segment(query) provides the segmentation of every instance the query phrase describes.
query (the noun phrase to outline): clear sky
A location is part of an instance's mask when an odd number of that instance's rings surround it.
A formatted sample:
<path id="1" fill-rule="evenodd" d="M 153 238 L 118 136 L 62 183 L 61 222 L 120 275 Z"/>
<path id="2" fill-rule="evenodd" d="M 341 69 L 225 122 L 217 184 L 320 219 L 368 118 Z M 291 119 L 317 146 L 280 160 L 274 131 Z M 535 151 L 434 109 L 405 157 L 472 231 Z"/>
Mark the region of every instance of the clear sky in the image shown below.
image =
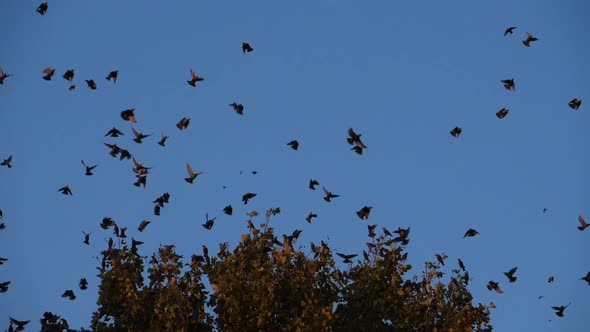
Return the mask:
<path id="1" fill-rule="evenodd" d="M 449 257 L 446 272 L 462 257 L 472 277 L 470 288 L 477 302 L 497 304 L 491 320 L 498 331 L 585 331 L 590 325 L 590 286 L 579 279 L 590 270 L 588 251 L 590 231 L 578 232 L 578 214 L 590 219 L 589 193 L 590 54 L 588 40 L 590 5 L 589 1 L 341 1 L 50 1 L 45 17 L 34 12 L 41 1 L 0 0 L 0 67 L 10 75 L 0 87 L 0 161 L 13 154 L 13 168 L 0 167 L 0 203 L 7 229 L 0 233 L 0 256 L 10 259 L 0 267 L 0 281 L 12 280 L 8 292 L 0 294 L 0 329 L 8 327 L 8 316 L 31 321 L 30 330 L 37 330 L 43 311 L 51 311 L 68 319 L 73 327 L 88 326 L 97 298 L 97 256 L 113 233 L 98 226 L 105 215 L 129 228 L 128 235 L 145 242 L 140 253 L 148 256 L 161 244 L 174 244 L 185 257 L 200 250 L 202 243 L 215 252 L 219 242 L 235 243 L 246 230 L 245 212 L 280 206 L 282 213 L 271 221 L 279 234 L 302 228 L 299 244 L 327 239 L 338 252 L 359 253 L 365 248 L 367 222 L 392 229 L 411 226 L 409 257 L 419 275 L 425 260 L 434 260 L 434 254 L 445 252 Z M 133 187 L 132 161 L 110 158 L 105 141 L 126 148 L 143 164 L 152 167 L 146 189 Z M 139 145 L 132 141 L 131 125 L 120 118 L 120 111 L 136 107 L 137 129 L 152 136 Z M 360 132 L 367 147 L 362 156 L 355 154 L 345 140 L 349 126 Z M 327 204 L 319 192 L 306 188 L 312 177 L 340 197 Z M 152 201 L 166 191 L 171 193 L 170 203 L 157 218 L 152 212 Z M 202 173 L 191 186 L 185 182 L 187 162 Z M 67 69 L 75 69 L 76 91 L 68 91 L 69 83 L 61 77 Z M 360 221 L 354 212 L 366 205 L 374 207 L 368 221 Z M 205 79 L 194 88 L 187 84 L 191 68 Z M 210 232 L 201 227 L 206 213 L 218 219 Z M 486 290 L 488 280 L 500 281 L 504 295 Z M 98 165 L 92 177 L 85 177 L 81 160 Z M 517 265 L 517 282 L 510 284 L 502 273 Z M 499 80 L 515 78 L 516 92 L 506 91 Z M 556 317 L 551 307 L 570 303 L 563 318 Z M 179 131 L 175 125 L 184 116 L 192 119 L 187 131 Z M 57 68 L 52 82 L 41 79 L 45 67 Z M 73 302 L 59 297 L 67 289 L 74 289 L 79 298 Z M 103 137 L 114 126 L 126 133 L 122 138 Z M 539 40 L 527 48 L 522 43 L 528 30 Z M 246 191 L 259 194 L 246 206 L 239 201 Z M 116 85 L 104 79 L 110 70 L 120 70 Z M 567 106 L 573 97 L 584 100 L 577 112 Z M 80 277 L 87 277 L 90 289 L 81 292 L 77 287 Z M 135 230 L 142 219 L 153 221 L 142 234 Z M 228 104 L 243 103 L 244 116 L 237 115 Z M 481 233 L 473 238 L 461 238 L 470 226 Z M 162 131 L 170 136 L 164 149 L 157 144 Z M 68 184 L 75 195 L 64 196 L 56 190 Z M 242 55 L 241 45 L 247 40 L 255 51 Z M 310 226 L 304 219 L 311 210 L 319 215 Z M 494 114 L 503 107 L 511 112 L 501 121 Z M 82 231 L 91 232 L 91 246 L 84 246 Z M 464 130 L 458 139 L 448 133 L 457 125 Z M 297 152 L 285 145 L 294 138 L 301 144 Z M 221 213 L 227 203 L 234 207 L 233 217 Z M 83 80 L 95 79 L 98 90 L 90 90 Z M 517 26 L 513 35 L 503 36 L 508 26 Z"/>

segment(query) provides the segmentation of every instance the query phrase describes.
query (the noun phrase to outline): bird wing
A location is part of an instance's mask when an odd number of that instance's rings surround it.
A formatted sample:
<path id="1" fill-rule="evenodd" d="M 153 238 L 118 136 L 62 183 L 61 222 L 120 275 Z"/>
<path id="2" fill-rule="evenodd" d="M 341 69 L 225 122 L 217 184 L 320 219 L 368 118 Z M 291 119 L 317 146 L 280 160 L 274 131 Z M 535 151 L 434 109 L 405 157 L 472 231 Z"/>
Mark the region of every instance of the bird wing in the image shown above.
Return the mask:
<path id="1" fill-rule="evenodd" d="M 194 176 L 194 174 L 193 170 L 190 165 L 190 164 L 187 163 L 187 170 L 189 174 L 189 176 L 192 176 L 190 177 Z"/>
<path id="2" fill-rule="evenodd" d="M 191 76 L 194 80 L 196 77 L 196 76 L 195 72 L 191 69 L 190 70 Z"/>
<path id="3" fill-rule="evenodd" d="M 133 133 L 138 139 L 141 135 L 141 133 L 140 133 L 134 129 L 135 128 L 131 126 L 131 128 L 133 132 Z"/>
<path id="4" fill-rule="evenodd" d="M 511 269 L 508 273 L 508 274 L 512 275 L 516 272 L 518 267 L 515 267 Z"/>
<path id="5" fill-rule="evenodd" d="M 578 219 L 579 223 L 583 226 L 587 225 L 587 223 L 584 218 L 580 215 L 579 214 Z"/>

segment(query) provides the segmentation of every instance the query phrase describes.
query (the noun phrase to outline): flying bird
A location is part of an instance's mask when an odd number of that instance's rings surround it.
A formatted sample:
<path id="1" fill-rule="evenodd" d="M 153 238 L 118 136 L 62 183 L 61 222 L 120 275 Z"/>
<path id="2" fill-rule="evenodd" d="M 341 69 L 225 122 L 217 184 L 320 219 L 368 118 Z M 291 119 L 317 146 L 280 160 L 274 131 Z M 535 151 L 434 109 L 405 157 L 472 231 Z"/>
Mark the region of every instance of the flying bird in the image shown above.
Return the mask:
<path id="1" fill-rule="evenodd" d="M 1 69 L 3 68 L 0 68 L 0 85 L 3 85 L 4 84 L 4 80 L 12 75 L 8 74 Z"/>
<path id="2" fill-rule="evenodd" d="M 3 265 L 4 263 L 5 262 L 9 259 L 1 257 L 0 258 L 0 265 Z"/>
<path id="3" fill-rule="evenodd" d="M 310 222 L 311 224 L 312 218 L 318 217 L 316 216 L 318 215 L 312 212 L 310 212 L 306 218 L 306 220 L 309 224 Z"/>
<path id="4" fill-rule="evenodd" d="M 371 211 L 372 207 L 367 206 L 363 206 L 359 211 L 356 211 L 357 216 L 362 220 L 365 220 L 369 218 L 369 215 Z"/>
<path id="5" fill-rule="evenodd" d="M 509 110 L 505 108 L 503 108 L 497 112 L 496 115 L 498 119 L 502 119 L 508 114 Z"/>
<path id="6" fill-rule="evenodd" d="M 161 138 L 161 139 L 158 143 L 160 146 L 165 147 L 165 143 L 166 141 L 169 137 L 170 136 L 165 136 L 163 132 Z"/>
<path id="7" fill-rule="evenodd" d="M 242 196 L 242 200 L 244 204 L 248 204 L 248 201 L 253 198 L 257 196 L 257 194 L 256 193 L 252 193 L 248 192 Z"/>
<path id="8" fill-rule="evenodd" d="M 569 305 L 563 306 L 553 306 L 552 309 L 556 311 L 555 314 L 559 317 L 564 317 L 564 311 L 571 303 L 567 304 Z"/>
<path id="9" fill-rule="evenodd" d="M 140 224 L 138 228 L 138 231 L 143 232 L 143 231 L 151 222 L 147 220 L 143 220 Z"/>
<path id="10" fill-rule="evenodd" d="M 249 52 L 248 53 L 253 51 L 254 49 L 248 44 L 250 43 L 244 42 L 243 41 L 242 47 L 243 53 Z"/>
<path id="11" fill-rule="evenodd" d="M 310 179 L 309 183 L 309 187 L 311 190 L 315 190 L 316 189 L 315 186 L 320 184 L 319 183 L 317 180 Z"/>
<path id="12" fill-rule="evenodd" d="M 586 275 L 586 276 L 583 277 L 578 280 L 583 280 L 587 282 L 590 286 L 590 273 L 589 271 Z"/>
<path id="13" fill-rule="evenodd" d="M 352 145 L 356 144 L 362 148 L 366 148 L 367 147 L 361 140 L 361 138 L 362 134 L 358 134 L 352 129 L 354 128 L 349 128 L 348 131 L 349 138 L 348 136 L 347 141 L 350 145 Z"/>
<path id="14" fill-rule="evenodd" d="M 74 71 L 74 69 L 70 69 L 65 72 L 62 77 L 66 80 L 72 82 L 73 79 L 75 74 Z"/>
<path id="15" fill-rule="evenodd" d="M 159 216 L 160 214 L 161 207 L 159 205 L 155 205 L 154 208 L 154 215 Z"/>
<path id="16" fill-rule="evenodd" d="M 132 125 L 131 127 L 132 131 L 135 137 L 133 140 L 137 143 L 140 144 L 142 143 L 142 139 L 147 138 L 147 137 L 151 136 L 151 134 L 147 134 L 147 135 L 137 131 Z"/>
<path id="17" fill-rule="evenodd" d="M 84 239 L 83 243 L 87 245 L 91 244 L 89 243 L 90 241 L 90 237 L 91 233 L 87 233 L 83 231 L 82 232 L 84 235 Z"/>
<path id="18" fill-rule="evenodd" d="M 109 81 L 112 79 L 114 84 L 116 82 L 118 75 L 118 70 L 113 70 L 106 76 L 106 80 Z"/>
<path id="19" fill-rule="evenodd" d="M 165 204 L 169 203 L 170 195 L 168 192 L 166 192 L 154 200 L 153 203 L 157 203 L 160 207 L 164 207 L 164 203 Z"/>
<path id="20" fill-rule="evenodd" d="M 294 150 L 297 151 L 299 146 L 299 142 L 297 140 L 293 140 L 286 144 L 289 146 Z"/>
<path id="21" fill-rule="evenodd" d="M 191 184 L 192 184 L 195 179 L 196 179 L 198 175 L 202 174 L 202 172 L 199 172 L 195 173 L 190 165 L 187 162 L 187 171 L 189 175 L 189 177 L 185 178 L 185 181 Z"/>
<path id="22" fill-rule="evenodd" d="M 121 131 L 114 127 L 108 131 L 105 135 L 105 137 L 107 136 L 114 137 L 118 137 L 122 135 L 124 135 Z"/>
<path id="23" fill-rule="evenodd" d="M 487 286 L 488 290 L 492 291 L 493 290 L 500 294 L 503 293 L 502 289 L 500 288 L 499 283 L 493 281 L 489 281 L 488 285 Z"/>
<path id="24" fill-rule="evenodd" d="M 530 47 L 530 43 L 538 40 L 537 38 L 533 36 L 528 32 L 526 32 L 526 39 L 523 41 L 522 42 L 526 47 Z"/>
<path id="25" fill-rule="evenodd" d="M 233 106 L 232 107 L 237 114 L 242 115 L 243 115 L 244 107 L 242 104 L 239 104 L 235 102 L 231 103 L 233 104 L 229 104 L 229 106 Z"/>
<path id="26" fill-rule="evenodd" d="M 102 220 L 100 225 L 102 229 L 107 230 L 109 227 L 116 226 L 116 221 L 109 217 L 104 217 Z"/>
<path id="27" fill-rule="evenodd" d="M 55 71 L 55 69 L 50 67 L 46 67 L 42 72 L 46 74 L 46 75 L 42 77 L 44 80 L 49 81 L 51 80 L 53 75 L 54 75 Z"/>
<path id="28" fill-rule="evenodd" d="M 455 127 L 451 132 L 450 130 L 450 134 L 454 137 L 457 138 L 461 135 L 462 131 L 462 129 L 458 127 Z"/>
<path id="29" fill-rule="evenodd" d="M 11 326 L 12 328 L 12 325 L 16 325 L 16 330 L 15 328 L 14 332 L 18 332 L 23 331 L 25 327 L 30 321 L 31 320 L 23 321 L 17 320 L 9 316 L 9 318 Z"/>
<path id="30" fill-rule="evenodd" d="M 194 87 L 196 87 L 196 82 L 201 81 L 205 80 L 204 79 L 195 74 L 195 72 L 191 69 L 190 68 L 191 80 L 187 81 L 188 84 Z"/>
<path id="31" fill-rule="evenodd" d="M 575 98 L 571 100 L 568 105 L 569 105 L 569 107 L 575 110 L 577 110 L 580 106 L 582 102 L 582 100 L 577 98 Z"/>
<path id="32" fill-rule="evenodd" d="M 191 119 L 186 117 L 183 117 L 176 125 L 176 127 L 181 130 L 187 129 L 187 128 L 189 125 Z"/>
<path id="33" fill-rule="evenodd" d="M 87 278 L 81 278 L 79 282 L 79 288 L 82 290 L 86 290 L 88 287 L 88 283 L 86 279 Z"/>
<path id="34" fill-rule="evenodd" d="M 209 219 L 208 214 L 206 214 L 206 223 L 201 225 L 208 230 L 211 230 L 214 224 L 214 222 L 216 218 Z"/>
<path id="35" fill-rule="evenodd" d="M 0 282 L 0 293 L 4 293 L 7 292 L 8 288 L 9 284 L 10 286 L 11 281 L 7 281 L 5 282 Z"/>
<path id="36" fill-rule="evenodd" d="M 352 263 L 352 261 L 351 259 L 358 256 L 357 254 L 353 254 L 345 255 L 347 254 L 336 253 L 338 256 L 344 259 L 343 262 L 344 263 Z"/>
<path id="37" fill-rule="evenodd" d="M 518 267 L 515 267 L 513 268 L 507 272 L 504 272 L 505 276 L 508 278 L 510 283 L 512 283 L 516 281 L 517 279 L 518 278 L 513 275 L 516 273 Z"/>
<path id="38" fill-rule="evenodd" d="M 91 79 L 89 80 L 85 80 L 87 84 L 88 87 L 93 90 L 96 90 L 97 87 L 95 81 Z"/>
<path id="39" fill-rule="evenodd" d="M 514 79 L 504 79 L 506 80 L 501 80 L 501 82 L 506 90 L 510 90 L 515 91 L 515 84 Z"/>
<path id="40" fill-rule="evenodd" d="M 466 270 L 466 268 L 463 262 L 459 257 L 458 259 L 458 264 L 461 270 L 464 271 Z"/>
<path id="41" fill-rule="evenodd" d="M 76 86 L 77 85 L 73 84 L 67 89 L 70 91 L 74 91 L 76 87 Z"/>
<path id="42" fill-rule="evenodd" d="M 367 225 L 368 231 L 368 236 L 372 238 L 374 238 L 376 235 L 375 230 L 377 226 L 376 224 L 374 225 Z"/>
<path id="43" fill-rule="evenodd" d="M 401 245 L 405 246 L 409 244 L 409 237 L 410 229 L 412 228 L 408 227 L 407 229 L 404 229 L 400 227 L 397 227 L 399 228 L 393 232 L 399 235 L 397 237 L 393 239 L 393 242 L 396 243 L 401 242 Z M 387 235 L 391 236 L 391 233 L 384 228 L 383 229 L 385 234 L 390 233 Z"/>
<path id="44" fill-rule="evenodd" d="M 145 188 L 147 184 L 147 176 L 140 176 L 136 177 L 138 178 L 134 184 L 134 186 L 138 187 L 143 186 L 143 188 Z"/>
<path id="45" fill-rule="evenodd" d="M 136 123 L 136 118 L 134 114 L 135 108 L 130 108 L 132 109 L 127 109 L 121 112 L 121 118 L 126 121 L 129 121 L 133 123 Z"/>
<path id="46" fill-rule="evenodd" d="M 554 281 L 554 276 L 550 276 L 548 279 L 548 283 L 553 283 Z"/>
<path id="47" fill-rule="evenodd" d="M 96 168 L 99 165 L 88 166 L 85 164 L 83 160 L 82 161 L 83 166 L 87 169 L 86 170 L 85 175 L 87 176 L 91 176 L 93 175 L 92 170 Z"/>
<path id="48" fill-rule="evenodd" d="M 73 290 L 67 290 L 60 296 L 64 298 L 69 298 L 70 300 L 74 300 L 76 299 L 76 295 L 74 294 Z"/>
<path id="49" fill-rule="evenodd" d="M 59 191 L 63 194 L 66 195 L 73 195 L 73 194 L 68 185 L 67 185 L 57 190 Z"/>
<path id="50" fill-rule="evenodd" d="M 228 215 L 232 215 L 233 211 L 233 209 L 231 205 L 226 205 L 228 206 L 224 207 L 223 212 Z"/>
<path id="51" fill-rule="evenodd" d="M 12 167 L 11 163 L 13 158 L 11 154 L 8 158 L 3 160 L 1 164 L 0 162 L 0 166 L 6 166 L 8 168 L 12 168 Z"/>
<path id="52" fill-rule="evenodd" d="M 40 14 L 41 15 L 45 15 L 46 12 L 48 8 L 48 3 L 46 2 L 44 2 L 40 4 L 36 10 L 36 12 Z"/>
<path id="53" fill-rule="evenodd" d="M 445 264 L 444 262 L 447 257 L 448 259 L 448 256 L 447 255 L 443 253 L 442 255 L 438 254 L 435 254 L 435 256 L 437 260 L 440 264 L 444 266 Z"/>
<path id="54" fill-rule="evenodd" d="M 504 37 L 505 36 L 508 34 L 513 34 L 514 29 L 516 29 L 516 27 L 510 27 L 506 29 L 504 33 Z"/>
<path id="55" fill-rule="evenodd" d="M 578 220 L 580 224 L 580 226 L 578 226 L 578 228 L 580 231 L 584 231 L 588 226 L 590 226 L 580 214 L 578 217 Z"/>
<path id="56" fill-rule="evenodd" d="M 136 175 L 138 177 L 143 175 L 147 175 L 149 172 L 150 167 L 147 167 L 140 163 L 134 158 L 132 158 L 134 165 L 134 166 L 132 169 L 132 170 Z"/>
<path id="57" fill-rule="evenodd" d="M 336 195 L 326 189 L 326 187 L 323 187 L 323 190 L 326 196 L 324 198 L 325 201 L 330 202 L 332 198 L 336 198 L 340 196 L 341 195 Z"/>
<path id="58" fill-rule="evenodd" d="M 474 229 L 470 228 L 471 229 L 468 229 L 465 233 L 463 238 L 468 237 L 473 237 L 479 234 L 479 232 Z"/>

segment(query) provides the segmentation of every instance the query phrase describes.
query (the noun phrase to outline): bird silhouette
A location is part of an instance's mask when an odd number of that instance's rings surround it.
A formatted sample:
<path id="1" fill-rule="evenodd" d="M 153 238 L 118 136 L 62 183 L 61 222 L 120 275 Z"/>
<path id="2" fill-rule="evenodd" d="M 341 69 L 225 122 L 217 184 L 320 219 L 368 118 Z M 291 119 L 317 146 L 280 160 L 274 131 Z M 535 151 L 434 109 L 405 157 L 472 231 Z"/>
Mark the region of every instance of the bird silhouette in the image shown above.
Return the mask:
<path id="1" fill-rule="evenodd" d="M 506 80 L 501 80 L 501 82 L 506 90 L 510 90 L 515 91 L 515 84 L 514 79 L 504 79 Z"/>
<path id="2" fill-rule="evenodd" d="M 166 192 L 154 200 L 153 203 L 157 203 L 160 207 L 164 207 L 164 203 L 165 204 L 169 203 L 170 195 L 168 192 Z"/>
<path id="3" fill-rule="evenodd" d="M 393 240 L 394 243 L 401 243 L 401 245 L 405 246 L 409 244 L 409 234 L 411 229 L 409 226 L 406 230 L 400 227 L 397 227 L 399 228 L 393 232 L 399 235 L 395 238 Z M 386 230 L 387 229 L 383 228 L 384 232 L 390 236 L 392 235 L 389 231 L 385 232 Z"/>
<path id="4" fill-rule="evenodd" d="M 352 259 L 358 256 L 357 254 L 350 254 L 348 255 L 340 253 L 336 253 L 338 256 L 344 259 L 343 262 L 344 263 L 348 263 L 352 264 Z"/>
<path id="5" fill-rule="evenodd" d="M 455 127 L 451 132 L 450 130 L 450 134 L 454 137 L 457 138 L 461 135 L 462 131 L 462 129 L 458 127 Z"/>
<path id="6" fill-rule="evenodd" d="M 85 80 L 87 84 L 88 87 L 93 90 L 96 90 L 97 88 L 96 84 L 94 80 L 90 79 L 91 80 Z"/>
<path id="7" fill-rule="evenodd" d="M 518 28 L 516 27 L 510 27 L 506 29 L 504 33 L 504 37 L 505 36 L 508 34 L 513 34 L 514 29 Z"/>
<path id="8" fill-rule="evenodd" d="M 134 158 L 132 158 L 133 164 L 134 162 L 134 166 L 132 169 L 136 176 L 137 177 L 144 175 L 147 175 L 149 172 L 150 167 L 147 167 L 140 163 Z"/>
<path id="9" fill-rule="evenodd" d="M 118 70 L 113 70 L 106 76 L 106 80 L 109 81 L 112 79 L 115 84 L 118 77 Z"/>
<path id="10" fill-rule="evenodd" d="M 73 84 L 67 89 L 70 91 L 74 91 L 76 87 L 76 86 L 77 85 Z"/>
<path id="11" fill-rule="evenodd" d="M 70 300 L 74 300 L 76 299 L 76 295 L 74 293 L 72 289 L 64 291 L 64 293 L 60 296 L 64 298 L 69 298 Z"/>
<path id="12" fill-rule="evenodd" d="M 583 280 L 587 282 L 590 286 L 590 272 L 588 272 L 585 276 L 579 279 L 579 280 Z"/>
<path id="13" fill-rule="evenodd" d="M 195 173 L 190 165 L 187 162 L 187 171 L 189 175 L 189 177 L 185 178 L 185 181 L 191 184 L 192 184 L 195 179 L 196 179 L 198 175 L 202 174 L 202 172 L 199 172 Z"/>
<path id="14" fill-rule="evenodd" d="M 136 182 L 132 184 L 137 187 L 143 186 L 144 190 L 147 184 L 147 176 L 138 176 Z"/>
<path id="15" fill-rule="evenodd" d="M 378 225 L 367 225 L 368 232 L 368 236 L 372 238 L 375 238 L 376 235 L 375 230 L 377 226 Z"/>
<path id="16" fill-rule="evenodd" d="M 242 104 L 239 104 L 235 102 L 234 102 L 231 104 L 228 105 L 231 106 L 237 114 L 242 115 L 243 115 L 244 107 Z"/>
<path id="17" fill-rule="evenodd" d="M 84 235 L 84 239 L 83 243 L 87 245 L 91 244 L 90 243 L 90 237 L 91 233 L 87 233 L 83 231 L 82 232 Z"/>
<path id="18" fill-rule="evenodd" d="M 154 208 L 154 215 L 159 216 L 161 211 L 161 207 L 159 205 L 155 205 Z"/>
<path id="19" fill-rule="evenodd" d="M 114 138 L 118 137 L 122 135 L 124 135 L 121 131 L 114 127 L 108 131 L 104 136 L 106 137 L 107 136 L 114 137 Z"/>
<path id="20" fill-rule="evenodd" d="M 526 32 L 526 39 L 523 41 L 522 42 L 526 47 L 530 47 L 530 43 L 538 40 L 537 38 L 533 36 L 528 32 Z"/>
<path id="21" fill-rule="evenodd" d="M 67 195 L 73 195 L 72 191 L 71 190 L 68 185 L 67 185 L 57 190 L 60 191 L 62 194 Z"/>
<path id="22" fill-rule="evenodd" d="M 582 102 L 582 100 L 577 98 L 574 98 L 568 103 L 569 107 L 575 110 L 577 110 L 580 106 Z"/>
<path id="23" fill-rule="evenodd" d="M 4 84 L 4 80 L 12 75 L 8 74 L 1 69 L 3 68 L 0 68 L 0 85 L 3 85 Z"/>
<path id="24" fill-rule="evenodd" d="M 161 139 L 158 143 L 160 146 L 165 147 L 165 143 L 166 141 L 169 137 L 170 136 L 165 136 L 163 132 L 161 138 Z"/>
<path id="25" fill-rule="evenodd" d="M 323 190 L 325 194 L 324 199 L 325 201 L 330 202 L 331 202 L 331 199 L 334 198 L 340 197 L 340 195 L 336 195 L 331 192 L 325 187 L 323 187 Z"/>
<path id="26" fill-rule="evenodd" d="M 204 79 L 195 74 L 195 72 L 191 69 L 190 68 L 191 80 L 187 81 L 188 84 L 194 87 L 196 87 L 196 82 L 201 81 L 205 80 Z"/>
<path id="27" fill-rule="evenodd" d="M 367 206 L 363 206 L 359 211 L 356 211 L 357 216 L 362 220 L 365 220 L 369 218 L 369 215 L 371 211 L 372 207 Z"/>
<path id="28" fill-rule="evenodd" d="M 352 149 L 357 149 L 361 151 L 360 153 L 358 151 L 356 152 L 360 154 L 362 154 L 362 149 L 367 148 L 367 146 L 362 142 L 361 138 L 362 134 L 358 134 L 352 129 L 354 128 L 349 128 L 348 131 L 349 138 L 348 136 L 347 141 L 350 145 L 354 145 L 356 146 Z"/>
<path id="29" fill-rule="evenodd" d="M 135 123 L 137 122 L 136 120 L 135 113 L 134 115 L 135 108 L 131 108 L 129 109 L 123 110 L 120 115 L 123 120 L 133 122 L 131 123 Z"/>
<path id="30" fill-rule="evenodd" d="M 309 224 L 310 222 L 311 224 L 312 218 L 318 217 L 316 216 L 318 215 L 312 212 L 310 212 L 306 218 L 306 220 Z"/>
<path id="31" fill-rule="evenodd" d="M 449 257 L 447 255 L 443 253 L 442 255 L 438 254 L 435 254 L 435 256 L 437 260 L 440 264 L 444 266 L 445 265 L 444 261 Z"/>
<path id="32" fill-rule="evenodd" d="M 147 220 L 143 220 L 138 227 L 138 231 L 143 232 L 143 231 L 151 222 Z"/>
<path id="33" fill-rule="evenodd" d="M 36 10 L 36 12 L 43 16 L 46 12 L 48 8 L 48 3 L 46 2 L 44 2 L 40 4 Z"/>
<path id="34" fill-rule="evenodd" d="M 223 212 L 228 215 L 232 215 L 233 211 L 233 209 L 231 205 L 226 205 L 228 206 L 224 207 Z"/>
<path id="35" fill-rule="evenodd" d="M 311 190 L 315 190 L 316 189 L 315 186 L 320 184 L 319 183 L 317 180 L 310 179 L 309 182 L 309 187 Z"/>
<path id="36" fill-rule="evenodd" d="M 4 282 L 0 282 L 0 293 L 4 293 L 7 292 L 8 288 L 9 288 L 8 286 L 10 285 L 11 281 L 8 281 Z"/>
<path id="37" fill-rule="evenodd" d="M 9 259 L 6 258 L 0 257 L 0 265 L 2 265 Z"/>
<path id="38" fill-rule="evenodd" d="M 578 226 L 578 228 L 580 231 L 584 231 L 588 226 L 590 226 L 580 214 L 578 217 L 578 220 L 580 224 L 580 226 Z"/>
<path id="39" fill-rule="evenodd" d="M 23 331 L 25 327 L 30 321 L 30 320 L 25 321 L 17 320 L 9 316 L 10 324 L 12 329 L 12 325 L 16 325 L 16 329 L 14 329 L 14 332 L 18 332 Z M 10 329 L 9 332 L 11 332 Z"/>
<path id="40" fill-rule="evenodd" d="M 93 170 L 99 165 L 88 166 L 85 164 L 83 160 L 82 159 L 82 163 L 86 170 L 85 173 L 86 176 L 91 176 L 93 175 L 92 170 Z"/>
<path id="41" fill-rule="evenodd" d="M 215 218 L 210 219 L 208 216 L 208 214 L 206 214 L 206 223 L 201 225 L 208 230 L 211 230 L 214 224 Z"/>
<path id="42" fill-rule="evenodd" d="M 45 76 L 42 77 L 44 80 L 49 81 L 51 80 L 53 75 L 54 75 L 55 71 L 55 69 L 50 67 L 47 67 L 41 72 L 45 73 Z"/>
<path id="43" fill-rule="evenodd" d="M 554 276 L 550 276 L 547 281 L 549 283 L 553 283 L 555 279 Z"/>
<path id="44" fill-rule="evenodd" d="M 88 283 L 86 279 L 87 278 L 81 278 L 79 282 L 79 288 L 82 290 L 86 290 L 88 287 Z"/>
<path id="45" fill-rule="evenodd" d="M 256 193 L 252 193 L 248 192 L 242 196 L 242 201 L 244 204 L 244 205 L 248 204 L 249 200 L 257 196 L 257 194 Z"/>
<path id="46" fill-rule="evenodd" d="M 502 119 L 508 114 L 509 110 L 505 108 L 503 108 L 497 112 L 496 115 L 498 119 Z"/>
<path id="47" fill-rule="evenodd" d="M 555 311 L 556 316 L 560 317 L 564 317 L 564 311 L 571 303 L 567 304 L 569 305 L 561 306 L 552 306 L 552 309 L 556 311 L 556 313 Z"/>
<path id="48" fill-rule="evenodd" d="M 464 271 L 466 270 L 466 268 L 463 262 L 459 257 L 458 259 L 458 264 L 461 270 Z"/>
<path id="49" fill-rule="evenodd" d="M 243 53 L 249 52 L 248 53 L 253 51 L 254 50 L 250 45 L 249 43 L 245 42 L 242 43 L 242 47 Z"/>
<path id="50" fill-rule="evenodd" d="M 183 117 L 176 125 L 176 127 L 180 130 L 184 130 L 188 128 L 189 124 L 191 119 L 187 117 Z"/>
<path id="51" fill-rule="evenodd" d="M 11 154 L 10 156 L 2 161 L 2 163 L 0 163 L 0 166 L 6 166 L 8 168 L 12 168 L 12 167 L 11 163 L 13 158 Z"/>
<path id="52" fill-rule="evenodd" d="M 299 142 L 297 140 L 293 140 L 286 144 L 289 146 L 294 150 L 297 151 L 299 146 Z"/>
<path id="53" fill-rule="evenodd" d="M 499 283 L 493 281 L 489 281 L 489 282 L 487 286 L 488 290 L 493 291 L 491 290 L 495 290 L 497 293 L 502 294 L 503 292 L 499 285 Z"/>
<path id="54" fill-rule="evenodd" d="M 465 233 L 463 238 L 468 237 L 473 237 L 479 234 L 479 232 L 474 229 L 470 228 L 465 232 Z"/>
<path id="55" fill-rule="evenodd" d="M 100 225 L 102 229 L 103 229 L 107 230 L 108 228 L 116 225 L 116 221 L 109 217 L 104 217 L 102 220 Z"/>
<path id="56" fill-rule="evenodd" d="M 513 268 L 507 272 L 504 272 L 505 276 L 508 278 L 510 283 L 512 283 L 516 281 L 517 279 L 518 278 L 513 275 L 516 273 L 518 267 L 515 267 Z"/>
<path id="57" fill-rule="evenodd" d="M 73 79 L 75 75 L 74 69 L 69 69 L 64 73 L 62 77 L 66 80 L 70 82 L 72 82 Z"/>
<path id="58" fill-rule="evenodd" d="M 132 131 L 135 137 L 133 140 L 135 142 L 139 144 L 141 144 L 143 139 L 148 137 L 152 135 L 151 134 L 147 134 L 147 135 L 137 131 L 132 125 L 131 127 Z"/>

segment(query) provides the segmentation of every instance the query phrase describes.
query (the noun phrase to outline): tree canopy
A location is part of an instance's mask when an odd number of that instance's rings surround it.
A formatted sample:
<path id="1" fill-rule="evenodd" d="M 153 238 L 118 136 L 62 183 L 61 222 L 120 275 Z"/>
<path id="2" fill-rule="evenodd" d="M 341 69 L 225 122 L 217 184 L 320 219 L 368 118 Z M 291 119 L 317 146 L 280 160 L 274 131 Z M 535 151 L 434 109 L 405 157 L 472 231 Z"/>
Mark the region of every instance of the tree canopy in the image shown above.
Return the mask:
<path id="1" fill-rule="evenodd" d="M 468 289 L 469 275 L 463 265 L 448 274 L 440 270 L 445 257 L 440 257 L 437 262 L 425 262 L 423 272 L 411 274 L 414 269 L 407 261 L 408 253 L 405 248 L 409 241 L 409 230 L 399 229 L 393 232 L 383 228 L 381 232 L 375 232 L 376 225 L 368 225 L 369 241 L 361 256 L 336 253 L 344 259 L 345 265 L 337 264 L 328 242 L 312 243 L 308 246 L 299 244 L 300 230 L 278 238 L 269 223 L 271 217 L 281 211 L 277 208 L 266 211 L 266 222 L 256 226 L 257 211 L 249 212 L 248 229 L 232 251 L 227 243 L 221 243 L 216 255 L 210 255 L 207 247 L 203 246 L 203 252 L 187 258 L 175 252 L 175 245 L 165 245 L 149 257 L 140 255 L 139 243 L 134 240 L 129 244 L 124 237 L 109 242 L 109 247 L 101 252 L 102 262 L 98 268 L 100 281 L 97 308 L 92 317 L 90 329 L 96 331 L 293 331 L 339 331 L 344 330 L 369 331 L 491 331 L 490 310 L 494 305 L 474 304 L 472 296 Z M 66 319 L 47 311 L 41 320 L 42 331 L 77 331 L 70 328 Z"/>

